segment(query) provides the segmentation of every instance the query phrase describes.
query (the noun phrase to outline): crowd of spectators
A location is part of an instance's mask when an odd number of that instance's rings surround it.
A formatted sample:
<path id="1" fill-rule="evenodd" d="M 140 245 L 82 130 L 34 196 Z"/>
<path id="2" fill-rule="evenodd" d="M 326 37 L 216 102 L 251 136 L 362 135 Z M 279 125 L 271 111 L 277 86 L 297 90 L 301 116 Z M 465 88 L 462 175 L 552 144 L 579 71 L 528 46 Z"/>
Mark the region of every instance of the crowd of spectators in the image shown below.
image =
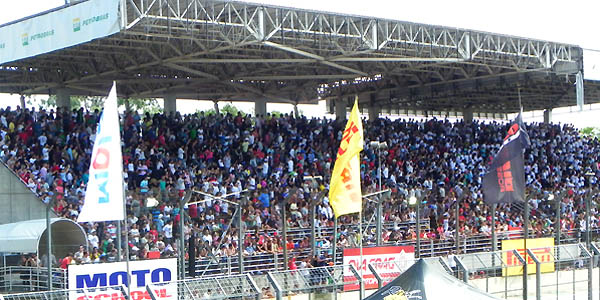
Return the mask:
<path id="1" fill-rule="evenodd" d="M 198 257 L 237 255 L 238 243 L 234 213 L 240 202 L 246 235 L 243 241 L 244 255 L 279 252 L 284 246 L 291 250 L 311 247 L 309 238 L 283 241 L 281 237 L 282 209 L 286 210 L 288 228 L 308 228 L 314 220 L 318 228 L 332 227 L 333 213 L 326 196 L 329 180 L 345 121 L 289 116 L 211 115 L 200 113 L 183 116 L 179 114 L 142 114 L 127 112 L 122 115 L 122 142 L 129 240 L 129 246 L 134 258 L 176 256 L 178 246 L 180 202 L 188 190 L 195 190 L 189 201 L 198 203 L 186 206 L 184 238 L 195 237 Z M 499 147 L 507 131 L 507 123 L 473 121 L 470 125 L 460 121 L 380 118 L 374 121 L 364 121 L 365 147 L 360 159 L 363 194 L 389 188 L 392 194 L 383 200 L 383 222 L 394 224 L 392 229 L 383 231 L 384 242 L 399 243 L 416 239 L 414 229 L 403 229 L 400 225 L 416 221 L 415 208 L 406 201 L 417 190 L 423 197 L 423 216 L 429 219 L 429 228 L 421 233 L 424 239 L 449 239 L 454 236 L 455 220 L 453 212 L 458 190 L 463 192 L 460 198 L 459 225 L 462 235 L 491 235 L 491 209 L 483 203 L 480 185 L 488 163 Z M 100 112 L 81 109 L 67 110 L 8 109 L 0 110 L 0 158 L 43 202 L 51 204 L 58 215 L 75 220 L 83 203 L 88 175 L 89 162 Z M 532 143 L 525 153 L 526 175 L 532 231 L 539 236 L 551 233 L 555 222 L 554 205 L 547 197 L 548 193 L 566 192 L 561 204 L 561 229 L 567 231 L 585 231 L 584 193 L 600 179 L 600 141 L 583 136 L 571 125 L 526 124 Z M 115 223 L 83 224 L 88 236 L 90 250 L 71 259 L 79 263 L 116 260 L 117 231 Z M 497 209 L 496 230 L 505 231 L 523 226 L 521 210 L 514 206 L 504 205 Z M 358 223 L 358 216 L 350 215 L 339 218 L 338 247 L 356 246 L 358 237 L 350 225 Z M 374 202 L 364 201 L 364 215 L 367 222 L 376 210 Z M 332 248 L 333 236 L 321 235 L 317 240 L 321 248 Z M 592 228 L 598 228 L 598 206 L 595 200 L 592 206 Z M 387 148 L 379 150 L 369 145 L 371 141 L 387 142 Z M 376 240 L 374 231 L 368 231 L 363 240 L 370 244 Z M 317 201 L 315 220 L 310 217 L 310 201 Z M 378 183 L 379 158 L 381 162 L 381 188 Z M 305 176 L 322 176 L 314 181 Z M 280 206 L 284 199 L 288 199 L 284 209 Z"/>

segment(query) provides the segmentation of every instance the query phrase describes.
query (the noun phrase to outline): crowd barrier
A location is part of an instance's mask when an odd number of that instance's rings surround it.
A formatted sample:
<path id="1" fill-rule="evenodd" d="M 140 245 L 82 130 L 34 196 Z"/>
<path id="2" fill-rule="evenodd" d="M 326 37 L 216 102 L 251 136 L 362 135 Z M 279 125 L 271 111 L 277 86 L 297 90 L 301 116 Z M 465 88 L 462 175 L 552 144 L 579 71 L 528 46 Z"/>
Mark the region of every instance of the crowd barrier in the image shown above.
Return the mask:
<path id="1" fill-rule="evenodd" d="M 600 255 L 600 244 L 590 243 L 589 250 L 585 244 L 577 243 L 528 249 L 527 251 L 515 250 L 502 250 L 424 258 L 429 264 L 497 297 L 505 299 L 562 299 L 566 297 L 576 299 L 591 299 L 592 295 L 597 295 L 599 290 L 600 270 L 598 263 Z M 303 299 L 300 295 L 316 295 L 320 298 L 333 299 L 343 294 L 343 299 L 360 299 L 371 292 L 358 288 L 367 284 L 352 265 L 337 265 L 333 266 L 293 270 L 267 270 L 259 274 L 254 272 L 234 275 L 206 276 L 195 278 L 188 278 L 175 282 L 179 299 L 282 299 L 286 297 L 293 299 Z M 3 300 L 24 299 L 52 299 L 44 296 L 66 294 L 66 273 L 57 269 L 54 273 L 57 292 L 28 292 L 32 290 L 46 290 L 43 270 L 41 268 L 7 267 L 0 270 L 2 289 L 14 294 L 2 295 Z M 394 269 L 380 268 L 372 263 L 368 268 L 382 287 L 406 269 L 406 265 Z M 162 284 L 151 284 L 146 287 L 150 296 L 154 300 L 163 299 L 159 291 Z M 94 300 L 86 295 L 93 295 L 93 291 L 79 291 L 80 298 L 73 300 Z"/>

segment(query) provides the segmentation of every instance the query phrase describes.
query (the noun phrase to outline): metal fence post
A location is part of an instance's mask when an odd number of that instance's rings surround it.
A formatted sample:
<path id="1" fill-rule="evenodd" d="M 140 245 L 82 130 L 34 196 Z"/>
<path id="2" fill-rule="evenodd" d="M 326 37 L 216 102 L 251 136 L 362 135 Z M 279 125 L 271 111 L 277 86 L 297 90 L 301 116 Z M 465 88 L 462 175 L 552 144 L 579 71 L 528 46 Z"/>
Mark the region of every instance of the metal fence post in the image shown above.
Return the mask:
<path id="1" fill-rule="evenodd" d="M 362 300 L 364 297 L 364 284 L 363 279 L 360 275 L 356 269 L 353 265 L 349 265 L 350 269 L 359 282 L 359 299 Z M 278 300 L 280 300 L 279 298 Z"/>
<path id="2" fill-rule="evenodd" d="M 600 250 L 593 242 L 591 245 L 591 248 L 593 252 L 595 257 L 594 259 L 595 261 L 597 257 L 600 257 Z M 599 269 L 599 280 L 600 278 L 600 267 Z M 599 282 L 599 288 L 600 286 L 600 280 Z M 593 266 L 592 267 L 593 269 Z"/>
<path id="3" fill-rule="evenodd" d="M 282 300 L 283 298 L 283 292 L 280 285 L 277 282 L 271 273 L 272 272 L 268 272 L 267 274 L 267 278 L 268 280 L 274 288 L 275 290 L 276 296 L 276 300 Z"/>
<path id="4" fill-rule="evenodd" d="M 536 255 L 529 249 L 526 249 L 527 253 L 532 259 L 536 265 L 536 300 L 541 300 L 541 263 L 538 259 Z"/>
<path id="5" fill-rule="evenodd" d="M 253 279 L 247 272 L 246 275 L 246 276 L 253 290 L 257 293 L 256 300 L 260 300 L 262 297 L 262 293 L 261 291 L 254 280 Z"/>
<path id="6" fill-rule="evenodd" d="M 525 266 L 527 262 L 525 260 L 516 249 L 511 251 L 513 252 L 513 254 L 519 261 L 523 266 Z M 527 284 L 527 276 L 526 269 L 522 270 L 524 271 L 522 275 L 523 277 L 523 285 L 526 286 Z M 524 287 L 523 292 L 523 300 L 527 300 L 527 293 L 525 293 L 526 289 Z M 507 271 L 508 273 L 508 268 Z"/>
<path id="7" fill-rule="evenodd" d="M 420 211 L 421 201 L 422 201 L 420 197 L 417 197 L 416 212 L 416 240 L 416 257 L 419 258 L 421 257 L 421 246 L 420 227 Z"/>
<path id="8" fill-rule="evenodd" d="M 441 256 L 437 258 L 440 264 L 449 274 L 452 274 L 453 272 L 452 268 L 449 266 L 445 259 Z"/>
<path id="9" fill-rule="evenodd" d="M 588 259 L 588 300 L 592 300 L 592 296 L 593 284 L 592 285 L 593 279 L 593 256 L 588 249 L 587 249 L 580 244 L 580 246 L 582 253 L 586 255 Z M 592 243 L 588 244 L 591 248 Z"/>
<path id="10" fill-rule="evenodd" d="M 337 237 L 338 221 L 336 216 L 334 216 L 334 220 L 333 239 L 333 246 L 332 244 L 333 250 L 332 248 L 333 265 L 336 265 L 337 259 Z"/>
<path id="11" fill-rule="evenodd" d="M 463 270 L 463 276 L 462 280 L 466 283 L 468 283 L 468 272 L 469 272 L 465 265 L 463 263 L 461 259 L 457 256 L 454 257 L 454 258 L 457 265 L 457 268 Z"/>
<path id="12" fill-rule="evenodd" d="M 378 283 L 378 289 L 380 289 L 382 287 L 383 283 L 383 281 L 381 277 L 376 271 L 372 264 L 368 264 L 368 267 L 371 272 L 372 272 L 376 279 Z"/>

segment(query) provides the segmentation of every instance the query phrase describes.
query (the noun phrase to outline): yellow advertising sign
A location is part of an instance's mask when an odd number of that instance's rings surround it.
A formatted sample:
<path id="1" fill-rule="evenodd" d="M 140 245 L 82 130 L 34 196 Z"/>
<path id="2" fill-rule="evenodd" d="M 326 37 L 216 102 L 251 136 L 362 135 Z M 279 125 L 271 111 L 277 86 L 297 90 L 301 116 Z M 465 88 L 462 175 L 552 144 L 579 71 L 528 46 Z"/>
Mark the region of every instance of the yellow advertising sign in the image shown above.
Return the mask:
<path id="1" fill-rule="evenodd" d="M 554 260 L 554 238 L 539 238 L 535 239 L 527 239 L 526 247 L 534 253 L 538 260 L 542 262 L 541 267 L 541 271 L 542 273 L 555 271 Z M 526 257 L 528 265 L 527 272 L 529 274 L 534 274 L 536 271 L 534 259 L 525 253 L 524 239 L 518 239 L 514 240 L 502 240 L 502 251 L 513 250 L 517 250 L 520 255 L 524 258 Z M 502 257 L 504 262 L 508 267 L 503 269 L 503 276 L 522 275 L 523 269 L 519 260 L 512 252 L 503 252 Z"/>

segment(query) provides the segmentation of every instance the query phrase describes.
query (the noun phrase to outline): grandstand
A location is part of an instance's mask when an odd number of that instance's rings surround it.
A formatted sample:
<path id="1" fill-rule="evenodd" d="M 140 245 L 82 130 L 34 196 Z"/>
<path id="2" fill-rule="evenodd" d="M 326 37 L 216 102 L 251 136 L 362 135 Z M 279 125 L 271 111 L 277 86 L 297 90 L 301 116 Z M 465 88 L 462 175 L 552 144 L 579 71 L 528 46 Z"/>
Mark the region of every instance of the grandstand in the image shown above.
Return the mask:
<path id="1" fill-rule="evenodd" d="M 490 157 L 498 150 L 506 131 L 506 123 L 481 123 L 473 117 L 501 118 L 518 110 L 518 93 L 525 110 L 546 109 L 549 121 L 552 108 L 576 104 L 575 75 L 582 69 L 582 53 L 578 46 L 445 27 L 236 2 L 190 0 L 186 8 L 165 0 L 151 1 L 119 1 L 118 31 L 73 46 L 12 60 L 0 60 L 0 92 L 25 95 L 46 93 L 57 95 L 57 111 L 25 109 L 0 110 L 0 159 L 42 202 L 51 202 L 56 215 L 75 220 L 82 202 L 98 113 L 70 107 L 69 95 L 105 95 L 112 80 L 117 80 L 120 97 L 164 97 L 166 113 L 141 115 L 129 110 L 122 115 L 124 168 L 127 174 L 128 246 L 133 259 L 189 256 L 192 276 L 233 274 L 243 271 L 258 275 L 289 268 L 289 257 L 314 266 L 341 263 L 342 249 L 358 246 L 357 216 L 340 217 L 337 233 L 327 197 L 320 198 L 328 183 L 350 96 L 359 95 L 359 105 L 370 113 L 365 126 L 365 148 L 360 165 L 364 194 L 390 188 L 391 194 L 383 198 L 381 215 L 374 202 L 364 201 L 365 245 L 417 245 L 416 226 L 420 226 L 418 257 L 473 253 L 498 249 L 491 239 L 491 222 L 495 219 L 498 241 L 522 237 L 522 205 L 503 205 L 493 217 L 489 208 L 483 204 L 480 183 Z M 585 231 L 593 231 L 595 240 L 599 226 L 598 197 L 592 198 L 592 224 L 585 224 L 586 198 L 600 178 L 600 141 L 583 137 L 572 125 L 526 124 L 532 143 L 525 156 L 532 237 L 558 236 L 564 244 L 583 241 Z M 91 247 L 74 255 L 76 263 L 119 261 L 119 236 L 113 224 L 83 224 Z M 220 101 L 255 101 L 255 115 L 178 115 L 174 101 L 181 98 Z M 268 116 L 265 103 L 313 103 L 325 99 L 340 120 L 307 119 L 301 116 Z M 70 4 L 43 14 L 1 26 L 0 30 L 95 2 L 91 0 Z M 600 102 L 600 82 L 585 81 L 585 103 Z M 422 191 L 423 204 L 420 220 L 407 199 L 417 190 Z M 392 113 L 437 117 L 420 120 L 390 120 L 379 114 Z M 184 193 L 198 190 L 188 202 L 204 202 L 187 206 L 184 215 L 180 204 Z M 192 246 L 179 253 L 181 232 Z M 388 149 L 381 151 L 369 143 L 385 141 Z M 443 118 L 458 115 L 465 120 L 452 123 Z M 464 197 L 457 197 L 456 186 L 465 191 Z M 157 200 L 158 206 L 148 206 L 149 199 Z M 242 204 L 240 208 L 223 199 Z M 237 229 L 244 229 L 240 241 Z M 185 226 L 179 229 L 182 214 Z M 460 228 L 457 241 L 454 228 Z"/>

